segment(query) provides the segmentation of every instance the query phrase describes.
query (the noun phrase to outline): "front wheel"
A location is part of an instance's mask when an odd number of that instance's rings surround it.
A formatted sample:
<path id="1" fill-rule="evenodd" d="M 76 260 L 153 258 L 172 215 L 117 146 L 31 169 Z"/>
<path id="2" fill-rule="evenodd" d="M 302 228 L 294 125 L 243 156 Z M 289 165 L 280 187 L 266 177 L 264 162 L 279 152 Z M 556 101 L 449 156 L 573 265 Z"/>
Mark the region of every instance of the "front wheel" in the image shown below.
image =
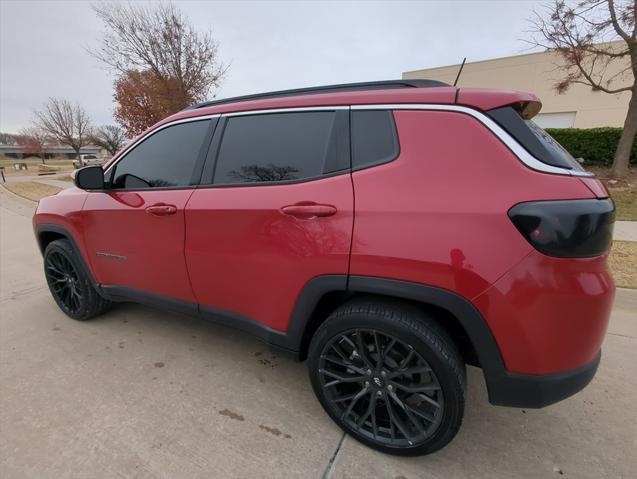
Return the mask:
<path id="1" fill-rule="evenodd" d="M 103 313 L 111 307 L 111 302 L 101 297 L 95 289 L 87 273 L 81 264 L 73 248 L 68 240 L 62 239 L 53 241 L 46 246 L 44 253 L 44 265 L 45 275 L 49 289 L 54 299 L 61 310 L 70 317 L 77 320 L 86 320 Z"/>
<path id="2" fill-rule="evenodd" d="M 322 324 L 312 339 L 308 356 L 308 362 L 313 388 L 322 406 L 337 424 L 356 439 L 380 451 L 400 455 L 424 455 L 440 449 L 453 439 L 460 427 L 464 410 L 465 366 L 454 344 L 433 320 L 417 309 L 402 303 L 371 300 L 355 300 L 340 307 Z"/>

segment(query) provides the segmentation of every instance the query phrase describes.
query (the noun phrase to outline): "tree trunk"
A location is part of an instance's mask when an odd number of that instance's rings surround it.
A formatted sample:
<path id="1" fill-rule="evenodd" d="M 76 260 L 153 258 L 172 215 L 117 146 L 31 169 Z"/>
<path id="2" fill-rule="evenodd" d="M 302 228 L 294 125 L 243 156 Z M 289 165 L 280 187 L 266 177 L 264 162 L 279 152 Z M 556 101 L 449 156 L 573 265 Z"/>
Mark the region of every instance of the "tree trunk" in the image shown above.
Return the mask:
<path id="1" fill-rule="evenodd" d="M 631 96 L 622 134 L 615 153 L 611 171 L 611 177 L 618 179 L 625 177 L 628 173 L 629 169 L 629 161 L 635 139 L 637 132 L 637 81 L 632 90 Z"/>

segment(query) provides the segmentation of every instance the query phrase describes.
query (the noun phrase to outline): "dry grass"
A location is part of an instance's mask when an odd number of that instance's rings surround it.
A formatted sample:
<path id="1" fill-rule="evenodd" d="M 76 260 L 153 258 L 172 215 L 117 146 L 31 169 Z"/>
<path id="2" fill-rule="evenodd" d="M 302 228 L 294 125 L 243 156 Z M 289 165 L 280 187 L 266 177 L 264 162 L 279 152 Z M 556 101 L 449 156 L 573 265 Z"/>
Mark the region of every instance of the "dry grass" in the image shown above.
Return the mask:
<path id="1" fill-rule="evenodd" d="M 59 176 L 52 178 L 59 181 L 64 181 L 73 182 L 74 180 L 72 176 L 70 175 L 66 175 L 62 176 Z"/>
<path id="2" fill-rule="evenodd" d="M 32 176 L 37 175 L 42 164 L 41 160 L 37 158 L 19 159 L 0 157 L 0 166 L 4 167 L 5 176 L 17 177 L 20 176 Z M 73 164 L 73 160 L 65 159 L 48 159 L 45 165 L 56 169 L 56 171 L 63 172 L 71 171 L 74 169 Z M 27 170 L 22 170 L 16 171 L 14 168 L 14 163 L 26 163 L 28 168 Z"/>
<path id="3" fill-rule="evenodd" d="M 614 241 L 609 258 L 609 265 L 615 281 L 616 286 L 620 287 L 637 289 L 637 242 L 629 241 Z"/>
<path id="4" fill-rule="evenodd" d="M 58 193 L 62 189 L 57 187 L 35 182 L 28 181 L 24 182 L 18 182 L 4 183 L 3 186 L 15 194 L 24 198 L 34 201 L 38 201 L 44 197 L 53 195 Z"/>
<path id="5" fill-rule="evenodd" d="M 610 188 L 609 191 L 616 207 L 616 220 L 629 221 L 637 221 L 637 185 L 633 185 L 629 187 L 617 188 Z"/>
<path id="6" fill-rule="evenodd" d="M 610 169 L 599 167 L 587 167 L 588 170 L 595 174 L 596 178 L 602 181 L 607 188 L 616 206 L 616 220 L 621 221 L 637 221 L 637 168 L 632 168 L 624 179 L 620 180 L 615 180 L 610 177 Z"/>

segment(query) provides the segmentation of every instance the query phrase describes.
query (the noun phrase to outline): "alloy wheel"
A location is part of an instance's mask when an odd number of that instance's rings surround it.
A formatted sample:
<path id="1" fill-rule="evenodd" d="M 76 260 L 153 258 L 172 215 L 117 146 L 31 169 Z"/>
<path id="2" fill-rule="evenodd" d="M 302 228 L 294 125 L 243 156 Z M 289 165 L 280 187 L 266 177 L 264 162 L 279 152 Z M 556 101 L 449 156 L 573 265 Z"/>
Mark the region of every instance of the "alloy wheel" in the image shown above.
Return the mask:
<path id="1" fill-rule="evenodd" d="M 429 439 L 441 424 L 444 411 L 444 400 L 441 387 L 435 374 L 426 360 L 407 343 L 384 332 L 371 329 L 355 329 L 335 335 L 325 346 L 319 358 L 319 378 L 330 409 L 348 427 L 378 444 L 391 447 L 415 447 Z"/>
<path id="2" fill-rule="evenodd" d="M 71 313 L 77 312 L 80 308 L 83 300 L 83 296 L 80 287 L 80 282 L 78 274 L 70 260 L 64 255 L 55 250 L 47 255 L 45 263 L 46 278 L 52 292 L 60 303 Z"/>

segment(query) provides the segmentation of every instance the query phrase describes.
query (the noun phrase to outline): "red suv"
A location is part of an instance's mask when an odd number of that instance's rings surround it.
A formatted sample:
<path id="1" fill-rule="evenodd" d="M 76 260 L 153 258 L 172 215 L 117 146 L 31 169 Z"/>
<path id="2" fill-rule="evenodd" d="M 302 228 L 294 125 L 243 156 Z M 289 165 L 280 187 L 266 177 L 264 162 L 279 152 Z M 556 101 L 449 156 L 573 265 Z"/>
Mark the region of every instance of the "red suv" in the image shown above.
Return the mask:
<path id="1" fill-rule="evenodd" d="M 104 312 L 113 302 L 131 300 L 216 321 L 247 331 L 307 362 L 313 388 L 324 409 L 340 427 L 365 444 L 388 453 L 411 455 L 431 453 L 447 444 L 459 430 L 463 415 L 467 363 L 482 369 L 492 404 L 525 408 L 544 407 L 582 390 L 596 372 L 615 288 L 606 264 L 615 210 L 606 190 L 531 119 L 542 106 L 535 95 L 517 92 L 458 88 L 426 80 L 365 83 L 286 91 L 199 104 L 159 122 L 104 165 L 79 169 L 74 187 L 41 201 L 34 217 L 34 230 L 44 257 L 46 279 L 56 304 L 71 318 L 85 320 Z"/>

